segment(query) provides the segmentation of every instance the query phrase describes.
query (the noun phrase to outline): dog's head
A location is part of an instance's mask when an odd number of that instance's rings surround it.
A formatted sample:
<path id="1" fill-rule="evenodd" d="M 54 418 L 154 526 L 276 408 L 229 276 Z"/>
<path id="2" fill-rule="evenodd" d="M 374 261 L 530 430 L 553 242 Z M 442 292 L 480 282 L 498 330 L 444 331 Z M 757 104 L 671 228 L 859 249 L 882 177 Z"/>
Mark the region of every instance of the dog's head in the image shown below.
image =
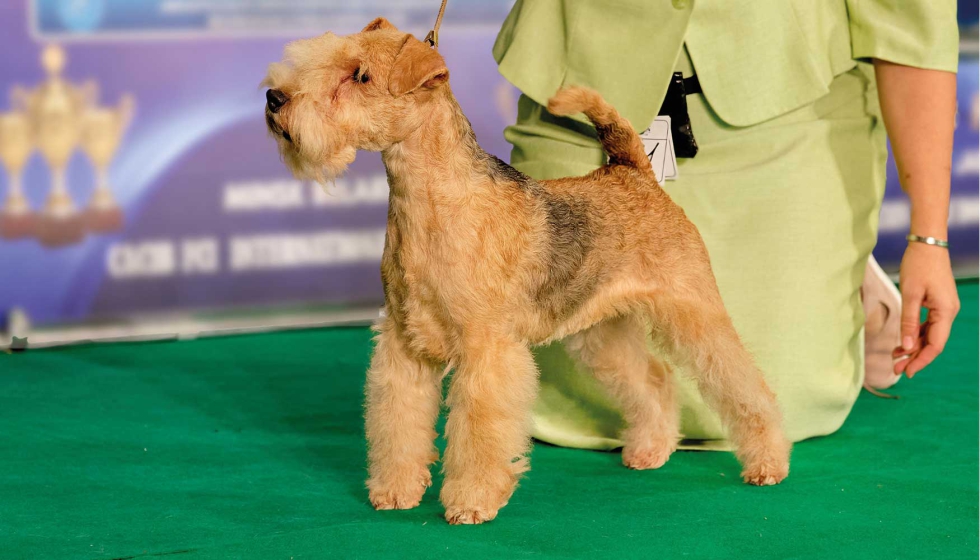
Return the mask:
<path id="1" fill-rule="evenodd" d="M 297 177 L 324 180 L 341 174 L 354 159 L 357 149 L 381 151 L 404 139 L 424 122 L 426 104 L 437 90 L 448 81 L 448 72 L 444 60 L 434 49 L 410 35 L 400 31 L 384 18 L 376 18 L 359 33 L 343 37 L 328 33 L 318 37 L 289 43 L 285 48 L 283 61 L 271 64 L 262 84 L 268 87 L 265 114 L 269 130 L 277 142 L 285 163 Z"/>

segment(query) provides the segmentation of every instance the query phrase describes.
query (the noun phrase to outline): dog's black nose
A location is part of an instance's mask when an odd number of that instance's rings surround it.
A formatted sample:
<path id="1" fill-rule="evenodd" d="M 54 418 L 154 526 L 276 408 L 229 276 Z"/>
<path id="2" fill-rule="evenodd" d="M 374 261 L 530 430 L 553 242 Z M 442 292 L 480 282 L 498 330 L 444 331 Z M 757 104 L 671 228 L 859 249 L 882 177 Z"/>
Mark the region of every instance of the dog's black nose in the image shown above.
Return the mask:
<path id="1" fill-rule="evenodd" d="M 269 109 L 272 113 L 277 113 L 282 106 L 288 101 L 288 97 L 282 91 L 275 89 L 270 89 L 266 91 L 267 105 Z"/>

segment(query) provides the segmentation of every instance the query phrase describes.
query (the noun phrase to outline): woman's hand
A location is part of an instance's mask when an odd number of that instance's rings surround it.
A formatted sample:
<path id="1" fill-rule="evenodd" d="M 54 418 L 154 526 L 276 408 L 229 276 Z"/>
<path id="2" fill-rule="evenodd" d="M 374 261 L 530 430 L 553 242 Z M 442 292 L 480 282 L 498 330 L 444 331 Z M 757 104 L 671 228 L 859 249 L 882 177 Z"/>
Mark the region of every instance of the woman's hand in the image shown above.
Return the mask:
<path id="1" fill-rule="evenodd" d="M 911 208 L 910 231 L 916 235 L 947 239 L 951 160 L 956 107 L 956 77 L 954 73 L 910 67 L 875 58 L 874 63 L 883 119 L 890 139 L 901 185 L 909 196 Z M 901 265 L 900 284 L 903 300 L 901 323 L 902 345 L 893 352 L 895 374 L 903 372 L 910 378 L 932 362 L 943 350 L 948 339 L 953 320 L 960 307 L 947 249 L 912 241 L 907 248 Z M 921 306 L 928 310 L 927 319 L 920 325 Z"/>
<path id="2" fill-rule="evenodd" d="M 900 286 L 903 302 L 901 322 L 902 345 L 893 351 L 893 356 L 896 360 L 893 371 L 898 374 L 904 373 L 910 378 L 927 366 L 942 352 L 949 337 L 953 321 L 960 308 L 960 303 L 950 264 L 949 251 L 944 248 L 911 241 L 906 250 L 900 267 Z M 920 325 L 921 307 L 927 308 L 927 318 Z"/>

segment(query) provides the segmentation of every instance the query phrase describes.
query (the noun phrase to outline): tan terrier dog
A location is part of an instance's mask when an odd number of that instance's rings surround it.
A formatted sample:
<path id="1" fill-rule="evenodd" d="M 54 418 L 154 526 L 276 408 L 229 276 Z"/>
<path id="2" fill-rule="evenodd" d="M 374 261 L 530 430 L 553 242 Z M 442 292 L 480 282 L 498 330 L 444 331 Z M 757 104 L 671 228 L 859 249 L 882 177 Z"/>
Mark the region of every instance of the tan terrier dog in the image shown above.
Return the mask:
<path id="1" fill-rule="evenodd" d="M 269 66 L 266 118 L 287 165 L 297 176 L 323 179 L 340 174 L 360 150 L 382 151 L 390 186 L 390 206 L 382 265 L 386 315 L 377 326 L 376 346 L 367 376 L 366 403 L 370 502 L 379 510 L 417 507 L 431 480 L 429 465 L 438 460 L 435 429 L 445 372 L 454 369 L 446 401 L 449 408 L 441 497 L 449 523 L 480 523 L 493 519 L 507 502 L 528 464 L 532 407 L 539 379 L 529 347 L 567 338 L 566 345 L 616 398 L 628 423 L 622 455 L 625 466 L 643 470 L 661 467 L 677 447 L 679 415 L 670 368 L 647 350 L 650 333 L 668 360 L 692 372 L 706 401 L 718 411 L 727 426 L 747 483 L 770 486 L 787 477 L 790 446 L 784 437 L 776 399 L 739 338 L 724 307 L 699 232 L 659 186 L 635 129 L 595 92 L 580 88 L 564 89 L 549 101 L 548 110 L 559 117 L 583 111 L 594 124 L 609 163 L 584 177 L 537 182 L 483 151 L 449 88 L 447 66 L 436 50 L 378 17 L 359 33 L 342 38 L 331 33 L 287 45 L 284 61 Z"/>

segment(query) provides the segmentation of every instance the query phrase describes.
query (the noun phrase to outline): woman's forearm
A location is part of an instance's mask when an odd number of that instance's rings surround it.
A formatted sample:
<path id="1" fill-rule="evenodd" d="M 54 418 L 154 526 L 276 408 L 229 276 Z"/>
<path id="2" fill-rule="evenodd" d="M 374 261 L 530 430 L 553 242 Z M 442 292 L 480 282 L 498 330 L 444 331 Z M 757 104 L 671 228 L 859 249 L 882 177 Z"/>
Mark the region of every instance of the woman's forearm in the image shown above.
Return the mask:
<path id="1" fill-rule="evenodd" d="M 911 232 L 917 235 L 947 239 L 951 159 L 956 106 L 956 75 L 949 72 L 916 68 L 876 59 L 874 63 L 882 113 L 891 144 L 903 190 L 908 194 L 911 205 Z"/>

